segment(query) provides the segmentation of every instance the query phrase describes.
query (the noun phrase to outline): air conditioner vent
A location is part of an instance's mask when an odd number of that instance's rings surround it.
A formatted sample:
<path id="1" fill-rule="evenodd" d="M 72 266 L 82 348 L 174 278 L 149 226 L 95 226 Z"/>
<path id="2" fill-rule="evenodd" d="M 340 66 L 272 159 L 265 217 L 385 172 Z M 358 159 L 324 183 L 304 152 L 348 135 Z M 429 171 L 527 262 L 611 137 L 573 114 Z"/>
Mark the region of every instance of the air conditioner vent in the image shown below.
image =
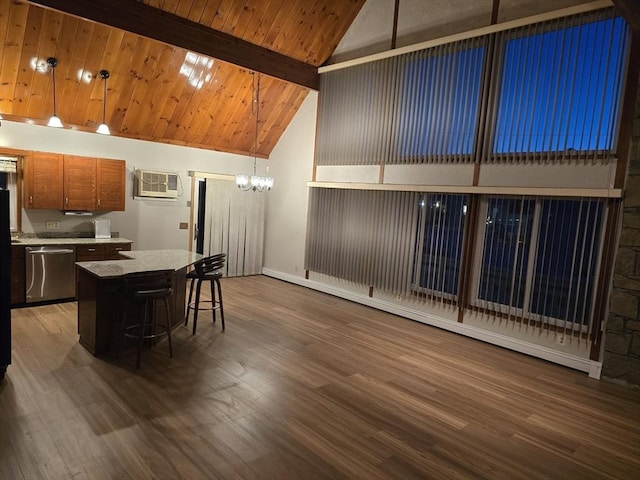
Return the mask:
<path id="1" fill-rule="evenodd" d="M 136 175 L 137 177 L 137 195 L 144 197 L 169 198 L 176 198 L 178 195 L 178 175 L 173 173 L 154 171 L 142 170 L 138 170 Z"/>

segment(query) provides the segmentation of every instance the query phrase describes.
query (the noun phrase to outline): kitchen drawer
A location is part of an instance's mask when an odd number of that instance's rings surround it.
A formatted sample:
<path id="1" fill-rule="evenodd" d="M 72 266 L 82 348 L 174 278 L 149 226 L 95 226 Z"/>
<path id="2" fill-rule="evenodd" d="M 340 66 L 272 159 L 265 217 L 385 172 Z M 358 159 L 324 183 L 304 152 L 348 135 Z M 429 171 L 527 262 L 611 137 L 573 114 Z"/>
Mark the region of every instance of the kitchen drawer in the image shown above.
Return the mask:
<path id="1" fill-rule="evenodd" d="M 107 245 L 101 244 L 92 244 L 90 245 L 80 245 L 76 246 L 76 260 L 80 262 L 85 261 L 99 261 L 105 259 L 106 249 Z"/>
<path id="2" fill-rule="evenodd" d="M 111 244 L 104 245 L 105 249 L 105 259 L 112 260 L 119 260 L 124 258 L 118 252 L 125 251 L 131 251 L 131 243 L 123 243 L 121 244 L 115 243 Z"/>

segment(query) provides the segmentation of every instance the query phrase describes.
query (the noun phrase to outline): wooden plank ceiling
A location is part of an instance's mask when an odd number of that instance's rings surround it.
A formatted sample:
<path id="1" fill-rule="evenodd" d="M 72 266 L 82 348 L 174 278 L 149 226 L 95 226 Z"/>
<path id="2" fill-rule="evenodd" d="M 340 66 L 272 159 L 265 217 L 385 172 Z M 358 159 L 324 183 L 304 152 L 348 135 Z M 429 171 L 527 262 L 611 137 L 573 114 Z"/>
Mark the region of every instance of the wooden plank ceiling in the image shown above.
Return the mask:
<path id="1" fill-rule="evenodd" d="M 49 56 L 57 57 L 56 96 L 57 112 L 66 127 L 94 132 L 103 119 L 103 82 L 96 73 L 105 68 L 111 75 L 107 82 L 106 120 L 113 135 L 237 153 L 253 154 L 255 137 L 254 76 L 249 69 L 194 53 L 172 45 L 21 1 L 0 0 L 0 109 L 0 113 L 5 119 L 45 124 L 53 112 L 52 76 L 50 71 L 40 71 Z M 327 60 L 366 0 L 142 0 L 142 3 L 317 67 Z M 261 75 L 260 117 L 257 156 L 267 158 L 308 92 L 307 88 L 266 75 Z"/>

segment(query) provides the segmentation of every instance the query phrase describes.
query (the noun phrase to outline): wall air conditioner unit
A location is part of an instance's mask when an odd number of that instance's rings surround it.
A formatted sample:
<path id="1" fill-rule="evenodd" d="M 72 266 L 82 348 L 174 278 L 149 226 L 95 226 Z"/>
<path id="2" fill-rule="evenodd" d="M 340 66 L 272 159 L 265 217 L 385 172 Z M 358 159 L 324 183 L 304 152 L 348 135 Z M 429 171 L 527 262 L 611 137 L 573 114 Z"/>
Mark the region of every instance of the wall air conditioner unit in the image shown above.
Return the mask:
<path id="1" fill-rule="evenodd" d="M 141 197 L 170 198 L 176 198 L 178 195 L 178 174 L 165 172 L 142 170 L 136 170 L 137 184 L 137 195 Z"/>

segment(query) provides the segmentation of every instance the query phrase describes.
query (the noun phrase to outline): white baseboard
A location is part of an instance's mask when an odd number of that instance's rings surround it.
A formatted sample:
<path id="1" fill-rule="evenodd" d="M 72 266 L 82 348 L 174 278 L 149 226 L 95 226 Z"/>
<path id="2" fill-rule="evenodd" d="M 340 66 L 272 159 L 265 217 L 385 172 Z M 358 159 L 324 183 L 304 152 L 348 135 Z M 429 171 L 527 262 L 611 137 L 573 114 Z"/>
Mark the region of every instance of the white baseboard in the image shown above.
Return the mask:
<path id="1" fill-rule="evenodd" d="M 264 268 L 262 273 L 267 276 L 316 290 L 403 317 L 505 348 L 539 358 L 574 369 L 588 373 L 589 377 L 599 379 L 602 364 L 592 360 L 551 349 L 550 348 L 457 322 L 399 305 L 394 304 L 312 280 L 308 280 L 302 277 L 270 269 Z"/>

